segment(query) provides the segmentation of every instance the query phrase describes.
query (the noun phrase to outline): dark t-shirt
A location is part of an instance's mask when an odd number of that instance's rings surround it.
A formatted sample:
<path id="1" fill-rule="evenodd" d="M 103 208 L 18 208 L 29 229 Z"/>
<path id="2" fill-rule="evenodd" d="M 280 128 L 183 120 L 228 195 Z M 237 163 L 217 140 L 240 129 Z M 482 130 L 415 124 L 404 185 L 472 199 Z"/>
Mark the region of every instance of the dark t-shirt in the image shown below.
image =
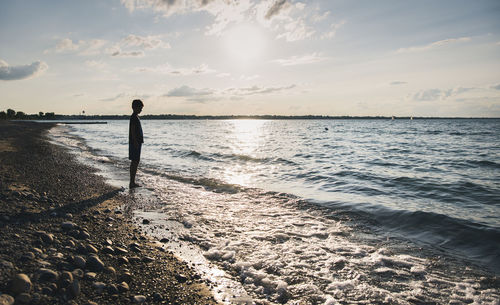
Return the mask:
<path id="1" fill-rule="evenodd" d="M 130 118 L 129 129 L 129 143 L 133 142 L 132 141 L 132 135 L 134 134 L 136 138 L 138 143 L 144 143 L 143 137 L 143 133 L 140 121 L 137 115 L 138 114 L 133 113 Z"/>

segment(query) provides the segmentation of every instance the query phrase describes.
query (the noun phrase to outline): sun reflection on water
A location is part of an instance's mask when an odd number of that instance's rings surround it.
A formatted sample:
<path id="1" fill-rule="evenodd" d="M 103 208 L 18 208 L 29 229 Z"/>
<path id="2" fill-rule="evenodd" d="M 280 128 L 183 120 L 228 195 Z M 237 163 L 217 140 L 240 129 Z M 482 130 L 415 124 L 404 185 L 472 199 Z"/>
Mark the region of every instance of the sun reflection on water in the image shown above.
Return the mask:
<path id="1" fill-rule="evenodd" d="M 266 131 L 266 120 L 232 120 L 227 121 L 228 127 L 227 140 L 232 152 L 233 158 L 238 159 L 244 162 L 232 166 L 226 167 L 222 179 L 231 184 L 236 184 L 246 186 L 252 185 L 255 179 L 256 172 L 255 168 L 260 165 L 256 162 L 261 158 L 260 153 L 260 149 L 263 144 Z"/>

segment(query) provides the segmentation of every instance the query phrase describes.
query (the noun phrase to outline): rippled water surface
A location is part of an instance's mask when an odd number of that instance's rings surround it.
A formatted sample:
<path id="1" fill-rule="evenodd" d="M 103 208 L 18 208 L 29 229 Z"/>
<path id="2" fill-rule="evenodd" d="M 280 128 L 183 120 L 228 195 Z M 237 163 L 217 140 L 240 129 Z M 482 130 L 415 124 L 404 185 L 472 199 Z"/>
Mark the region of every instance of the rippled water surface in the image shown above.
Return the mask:
<path id="1" fill-rule="evenodd" d="M 148 233 L 169 238 L 173 247 L 179 242 L 187 243 L 200 254 L 200 265 L 214 264 L 234 282 L 233 292 L 243 302 L 292 303 L 298 301 L 333 304 L 363 301 L 400 304 L 450 301 L 496 304 L 498 297 L 498 280 L 487 275 L 498 274 L 500 265 L 500 120 L 437 120 L 308 120 L 142 121 L 145 137 L 139 175 L 142 183 L 148 186 L 144 192 L 136 194 L 141 207 L 138 216 L 151 218 L 156 227 Z M 105 158 L 109 167 L 126 176 L 128 145 L 128 121 L 111 121 L 104 125 L 72 125 L 68 132 L 84 141 L 73 148 L 87 151 L 92 158 Z"/>

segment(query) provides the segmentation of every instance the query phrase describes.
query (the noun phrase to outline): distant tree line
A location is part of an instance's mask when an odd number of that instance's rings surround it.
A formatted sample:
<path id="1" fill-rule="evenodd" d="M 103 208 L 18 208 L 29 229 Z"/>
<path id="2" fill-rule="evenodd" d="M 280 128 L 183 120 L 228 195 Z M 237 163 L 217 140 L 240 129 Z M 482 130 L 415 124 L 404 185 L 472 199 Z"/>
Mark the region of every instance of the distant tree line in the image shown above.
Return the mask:
<path id="1" fill-rule="evenodd" d="M 276 115 L 201 115 L 203 116 L 194 115 L 158 114 L 160 115 L 142 115 L 140 119 L 149 120 L 220 120 L 243 119 L 283 120 L 290 120 L 294 119 L 305 120 L 322 120 L 335 119 L 339 120 L 346 119 L 400 119 L 404 120 L 413 119 L 460 119 L 460 117 L 415 117 L 403 116 L 399 117 L 387 116 L 336 116 L 314 115 L 298 115 L 294 116 Z M 40 112 L 37 114 L 26 114 L 21 111 L 16 111 L 12 109 L 8 109 L 5 111 L 0 111 L 0 120 L 125 120 L 129 119 L 130 115 L 86 115 L 82 114 L 78 115 L 66 115 L 56 114 L 53 112 Z"/>
<path id="2" fill-rule="evenodd" d="M 16 111 L 12 109 L 8 109 L 5 111 L 0 111 L 0 120 L 44 120 L 42 119 L 52 120 L 56 119 L 56 115 L 54 112 L 50 112 L 44 113 L 45 112 L 40 112 L 37 114 L 27 114 L 21 111 Z"/>

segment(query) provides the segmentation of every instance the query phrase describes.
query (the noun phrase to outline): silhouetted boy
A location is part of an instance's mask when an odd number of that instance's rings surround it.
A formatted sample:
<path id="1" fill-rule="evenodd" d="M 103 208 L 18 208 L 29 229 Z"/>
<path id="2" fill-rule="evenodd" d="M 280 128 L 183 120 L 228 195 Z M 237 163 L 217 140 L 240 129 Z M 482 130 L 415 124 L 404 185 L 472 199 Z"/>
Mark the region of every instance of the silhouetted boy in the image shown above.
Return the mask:
<path id="1" fill-rule="evenodd" d="M 132 106 L 133 112 L 130 118 L 129 131 L 129 159 L 131 160 L 130 171 L 130 182 L 129 187 L 132 188 L 139 187 L 141 186 L 135 183 L 135 178 L 138 166 L 140 159 L 141 149 L 143 141 L 143 133 L 140 121 L 138 115 L 142 110 L 144 105 L 142 101 L 138 99 L 132 101 Z"/>

